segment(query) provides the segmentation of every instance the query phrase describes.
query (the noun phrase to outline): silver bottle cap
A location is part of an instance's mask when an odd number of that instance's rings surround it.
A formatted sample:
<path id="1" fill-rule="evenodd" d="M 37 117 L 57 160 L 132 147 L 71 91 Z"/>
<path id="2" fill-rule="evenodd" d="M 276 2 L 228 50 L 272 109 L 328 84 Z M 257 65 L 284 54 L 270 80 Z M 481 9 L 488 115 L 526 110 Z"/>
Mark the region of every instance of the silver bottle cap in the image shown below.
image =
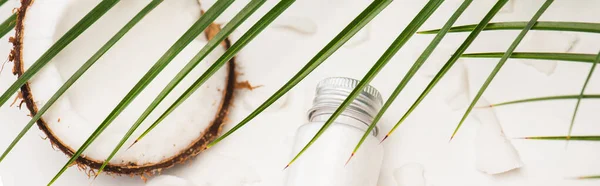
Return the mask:
<path id="1" fill-rule="evenodd" d="M 308 115 L 310 120 L 317 116 L 325 114 L 332 114 L 342 103 L 359 83 L 361 81 L 343 77 L 331 77 L 323 80 L 317 85 L 315 97 L 313 101 L 313 106 L 309 111 Z M 354 118 L 364 123 L 367 127 L 372 123 L 373 119 L 377 114 L 381 108 L 383 103 L 382 97 L 378 91 L 374 87 L 367 85 L 359 94 L 351 104 L 343 111 L 342 115 Z M 376 136 L 378 131 L 376 126 L 373 132 Z"/>

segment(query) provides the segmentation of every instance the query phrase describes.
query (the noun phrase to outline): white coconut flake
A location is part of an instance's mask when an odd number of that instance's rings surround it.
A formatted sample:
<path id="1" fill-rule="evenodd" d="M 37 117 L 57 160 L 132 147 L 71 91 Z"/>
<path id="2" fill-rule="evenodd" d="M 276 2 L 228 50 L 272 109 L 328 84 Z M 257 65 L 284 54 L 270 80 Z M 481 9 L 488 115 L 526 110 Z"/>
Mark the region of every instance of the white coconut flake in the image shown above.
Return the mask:
<path id="1" fill-rule="evenodd" d="M 568 52 L 572 50 L 576 45 L 579 41 L 579 37 L 577 34 L 562 32 L 534 32 L 527 35 L 523 42 L 519 45 L 518 50 L 521 51 L 536 52 L 534 51 L 543 52 Z M 546 75 L 550 75 L 554 73 L 557 65 L 557 61 L 545 60 L 536 60 L 520 59 L 519 61 L 524 64 L 532 67 L 538 71 Z"/>
<path id="2" fill-rule="evenodd" d="M 451 78 L 451 83 L 449 83 L 454 85 L 447 91 L 447 96 L 445 99 L 446 104 L 453 110 L 457 110 L 468 106 L 470 102 L 469 88 L 468 73 L 466 65 L 462 61 L 458 61 L 450 71 L 446 74 L 445 78 Z"/>
<path id="3" fill-rule="evenodd" d="M 490 104 L 483 97 L 478 103 L 481 108 L 474 109 L 472 113 L 480 123 L 475 139 L 475 146 L 476 166 L 477 170 L 490 175 L 502 173 L 517 169 L 523 166 L 523 164 L 518 153 L 510 141 L 506 137 L 492 107 L 484 107 Z"/>
<path id="4" fill-rule="evenodd" d="M 410 163 L 404 165 L 399 168 L 396 169 L 393 174 L 395 179 L 398 186 L 424 186 L 426 185 L 426 181 L 424 175 L 424 169 L 422 165 L 418 163 Z"/>
<path id="5" fill-rule="evenodd" d="M 249 111 L 253 111 L 257 108 L 262 104 L 263 104 L 266 99 L 276 91 L 265 87 L 260 87 L 252 90 L 245 90 L 241 92 L 243 101 L 244 108 Z M 293 91 L 290 91 L 282 96 L 264 111 L 275 111 L 279 110 L 283 108 L 288 104 L 293 93 Z M 275 86 L 269 86 L 274 87 Z"/>
<path id="6" fill-rule="evenodd" d="M 367 24 L 367 25 L 352 37 L 344 46 L 345 47 L 352 48 L 360 45 L 370 40 L 371 34 L 371 24 Z"/>
<path id="7" fill-rule="evenodd" d="M 511 0 L 509 1 L 499 10 L 499 14 L 506 14 L 511 13 L 515 10 L 514 9 L 515 0 Z"/>
<path id="8" fill-rule="evenodd" d="M 274 28 L 280 28 L 292 31 L 300 34 L 307 35 L 312 35 L 317 32 L 317 24 L 311 19 L 306 17 L 294 16 L 282 16 L 274 21 L 273 26 L 274 24 Z"/>
<path id="9" fill-rule="evenodd" d="M 177 170 L 174 174 L 191 181 L 195 183 L 201 183 L 203 182 L 211 186 L 247 186 L 258 185 L 262 181 L 255 168 L 247 163 L 226 155 L 214 152 L 207 152 L 199 156 L 198 159 L 188 164 L 189 166 L 184 169 Z"/>
<path id="10" fill-rule="evenodd" d="M 161 175 L 150 180 L 146 185 L 147 186 L 207 186 L 205 185 L 200 185 L 194 184 L 191 182 L 185 179 L 176 176 L 168 175 Z"/>

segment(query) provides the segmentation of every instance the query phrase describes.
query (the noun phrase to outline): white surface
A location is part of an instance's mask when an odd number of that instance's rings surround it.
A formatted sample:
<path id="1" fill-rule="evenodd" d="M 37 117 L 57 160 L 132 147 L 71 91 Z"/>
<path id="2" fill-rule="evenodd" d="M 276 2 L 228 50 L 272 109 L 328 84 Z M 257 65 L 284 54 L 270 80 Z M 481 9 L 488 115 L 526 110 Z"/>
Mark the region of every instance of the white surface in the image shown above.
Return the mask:
<path id="1" fill-rule="evenodd" d="M 564 142 L 512 140 L 524 164 L 524 168 L 495 176 L 487 175 L 476 170 L 473 147 L 478 122 L 470 116 L 453 141 L 448 143 L 449 138 L 465 109 L 453 111 L 445 102 L 449 90 L 459 85 L 449 76 L 444 78 L 416 110 L 384 144 L 386 152 L 378 186 L 396 186 L 393 176 L 394 170 L 409 162 L 421 163 L 427 171 L 427 183 L 431 185 L 490 186 L 510 185 L 515 186 L 543 185 L 548 186 L 590 186 L 600 184 L 598 180 L 585 181 L 568 179 L 580 175 L 600 174 L 600 142 L 571 142 L 566 150 Z M 297 127 L 306 121 L 305 114 L 310 105 L 316 83 L 325 77 L 344 76 L 360 79 L 423 5 L 426 1 L 396 0 L 373 21 L 369 40 L 354 47 L 343 47 L 331 57 L 288 94 L 285 103 L 269 109 L 233 135 L 186 165 L 166 171 L 197 183 L 208 183 L 222 175 L 241 180 L 246 175 L 256 175 L 254 185 L 267 186 L 282 186 L 285 172 L 280 170 L 289 160 L 294 134 Z M 256 95 L 255 100 L 264 100 L 290 78 L 371 1 L 365 0 L 308 0 L 296 2 L 283 16 L 303 16 L 314 20 L 317 25 L 317 32 L 310 36 L 280 29 L 268 28 L 242 51 L 239 57 L 242 79 L 247 79 L 254 85 L 263 85 L 266 94 Z M 559 62 L 553 74 L 546 75 L 526 65 L 509 60 L 483 96 L 492 103 L 529 97 L 579 93 L 590 64 Z M 564 100 L 499 107 L 495 111 L 507 138 L 542 135 L 566 135 L 575 100 Z M 66 156 L 52 149 L 47 141 L 42 140 L 40 131 L 30 131 L 4 162 L 0 163 L 0 175 L 6 180 L 14 180 L 15 185 L 45 185 L 66 161 Z M 381 124 L 382 131 L 388 131 L 412 103 L 431 79 L 424 74 L 435 73 L 466 37 L 466 33 L 447 35 L 442 43 L 388 111 Z M 431 40 L 434 35 L 416 35 L 404 47 L 372 83 L 387 98 L 401 78 Z M 599 12 L 600 0 L 557 0 L 540 19 L 544 21 L 577 21 L 600 22 Z M 0 136 L 0 147 L 5 147 L 28 120 L 26 112 L 4 106 L 0 110 L 1 125 Z M 504 51 L 519 31 L 494 31 L 483 33 L 466 52 Z M 573 133 L 575 135 L 600 135 L 600 129 L 597 125 L 598 100 L 583 100 Z M 498 59 L 463 59 L 468 69 L 470 95 L 474 95 Z M 497 15 L 493 21 L 527 21 L 542 4 L 543 0 L 515 0 L 513 10 Z M 474 1 L 458 21 L 459 25 L 477 23 L 493 4 L 493 0 Z M 421 30 L 439 28 L 460 4 L 460 0 L 447 0 Z M 600 34 L 574 33 L 579 39 L 570 52 L 597 53 L 599 49 Z M 83 172 L 71 167 L 55 185 L 83 185 L 91 182 Z M 103 186 L 108 185 L 143 186 L 143 182 L 138 178 L 101 176 L 93 184 Z M 236 103 L 226 130 L 250 112 L 239 99 Z M 11 69 L 10 63 L 0 77 L 0 90 L 4 90 L 15 80 L 6 69 Z M 598 82 L 600 75 L 596 74 L 589 85 L 587 93 L 600 92 Z M 235 160 L 209 164 L 211 155 Z M 527 47 L 518 47 L 516 51 L 533 51 L 544 46 L 532 45 Z M 266 12 L 277 1 L 269 1 L 259 12 Z M 250 25 L 246 24 L 234 34 L 237 39 Z M 8 17 L 10 8 L 2 7 L 2 17 Z M 7 55 L 9 45 L 4 43 L 0 47 Z M 543 31 L 531 31 L 527 37 L 533 37 Z M 249 95 L 249 90 L 241 90 L 237 96 Z M 258 19 L 257 15 L 251 17 L 249 23 Z M 233 7 L 244 6 L 240 0 Z"/>

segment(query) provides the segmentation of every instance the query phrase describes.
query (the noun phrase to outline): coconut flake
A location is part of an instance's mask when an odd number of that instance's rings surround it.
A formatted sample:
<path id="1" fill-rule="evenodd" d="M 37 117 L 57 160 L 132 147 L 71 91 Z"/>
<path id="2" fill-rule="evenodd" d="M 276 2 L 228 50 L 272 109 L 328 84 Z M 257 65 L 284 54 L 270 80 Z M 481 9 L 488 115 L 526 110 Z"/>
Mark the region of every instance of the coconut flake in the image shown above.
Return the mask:
<path id="1" fill-rule="evenodd" d="M 475 146 L 476 166 L 477 170 L 490 175 L 502 173 L 517 169 L 523 166 L 523 164 L 516 150 L 510 141 L 506 137 L 492 107 L 485 107 L 472 110 L 475 117 L 481 124 L 477 132 L 475 139 Z M 488 106 L 489 102 L 482 98 L 478 103 L 482 106 Z"/>
<path id="2" fill-rule="evenodd" d="M 257 109 L 274 91 L 270 91 L 265 88 L 256 88 L 258 89 L 248 90 L 244 91 L 243 96 L 242 96 L 244 108 L 249 111 L 253 111 Z M 293 94 L 292 90 L 282 96 L 276 101 L 267 109 L 264 111 L 276 111 L 281 109 L 285 107 L 288 103 L 290 99 L 291 94 Z"/>
<path id="3" fill-rule="evenodd" d="M 178 175 L 183 178 L 185 178 L 196 183 L 204 182 L 208 185 L 213 186 L 250 186 L 259 184 L 262 181 L 255 168 L 245 162 L 229 156 L 214 152 L 209 152 L 201 155 L 197 160 L 190 163 L 188 168 L 177 170 L 174 174 Z M 227 175 L 222 173 L 227 172 Z"/>
<path id="4" fill-rule="evenodd" d="M 399 168 L 396 169 L 393 174 L 395 179 L 398 186 L 424 186 L 426 185 L 426 181 L 424 175 L 424 169 L 422 165 L 418 163 L 410 163 L 404 165 Z"/>
<path id="5" fill-rule="evenodd" d="M 508 1 L 499 11 L 499 14 L 504 14 L 511 13 L 515 10 L 514 9 L 515 0 L 510 0 L 512 1 Z"/>
<path id="6" fill-rule="evenodd" d="M 554 52 L 568 52 L 572 50 L 576 45 L 579 41 L 578 35 L 572 33 L 560 32 L 533 32 L 535 33 L 528 34 L 524 41 L 519 45 L 519 50 L 526 51 Z M 523 59 L 519 61 L 526 65 L 530 66 L 534 68 L 538 71 L 546 75 L 550 75 L 554 73 L 557 65 L 557 61 L 549 61 L 527 60 Z"/>
<path id="7" fill-rule="evenodd" d="M 446 104 L 453 110 L 457 110 L 468 106 L 470 102 L 468 74 L 467 68 L 464 63 L 459 61 L 450 71 L 446 76 L 452 78 L 450 84 L 454 84 L 448 92 L 447 96 L 445 99 Z"/>
<path id="8" fill-rule="evenodd" d="M 146 186 L 207 186 L 205 185 L 200 185 L 194 184 L 191 182 L 185 179 L 176 176 L 168 175 L 162 175 L 155 178 L 154 178 L 147 183 Z"/>
<path id="9" fill-rule="evenodd" d="M 306 17 L 292 16 L 282 16 L 274 21 L 274 28 L 280 28 L 291 31 L 301 34 L 308 35 L 312 35 L 317 32 L 317 24 L 311 19 Z"/>
<path id="10" fill-rule="evenodd" d="M 371 24 L 367 24 L 367 25 L 352 37 L 344 46 L 345 47 L 352 48 L 362 44 L 370 40 L 371 34 Z"/>

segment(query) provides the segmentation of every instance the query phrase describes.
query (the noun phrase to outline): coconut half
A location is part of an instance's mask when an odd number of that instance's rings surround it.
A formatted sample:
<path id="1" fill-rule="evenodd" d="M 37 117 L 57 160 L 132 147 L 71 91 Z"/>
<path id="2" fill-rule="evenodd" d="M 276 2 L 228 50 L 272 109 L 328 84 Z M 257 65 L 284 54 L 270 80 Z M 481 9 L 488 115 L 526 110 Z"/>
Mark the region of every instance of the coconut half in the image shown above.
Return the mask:
<path id="1" fill-rule="evenodd" d="M 47 136 L 52 145 L 69 156 L 73 154 L 134 85 L 167 50 L 201 15 L 201 8 L 196 0 L 168 0 L 159 5 L 141 21 L 115 45 L 66 92 L 37 123 L 39 127 Z M 233 58 L 227 65 L 218 72 L 184 103 L 147 136 L 129 150 L 121 149 L 103 171 L 110 173 L 138 175 L 150 174 L 186 160 L 198 154 L 206 144 L 217 137 L 225 120 L 232 101 L 235 81 L 235 66 Z M 25 85 L 21 89 L 23 99 L 32 116 L 36 113 L 72 73 L 77 69 L 140 10 L 150 2 L 134 0 L 120 2 L 61 52 Z M 46 50 L 100 1 L 62 0 L 43 1 L 21 0 L 14 39 L 14 73 L 19 76 L 41 56 Z M 79 167 L 98 169 L 125 133 L 155 97 L 175 75 L 207 42 L 207 37 L 213 37 L 219 30 L 220 26 L 213 24 L 205 32 L 205 36 L 200 36 L 189 44 L 96 140 L 76 161 Z M 126 145 L 131 143 L 144 130 L 198 77 L 229 47 L 229 41 L 225 41 L 222 48 L 217 48 L 191 72 L 139 128 Z"/>

